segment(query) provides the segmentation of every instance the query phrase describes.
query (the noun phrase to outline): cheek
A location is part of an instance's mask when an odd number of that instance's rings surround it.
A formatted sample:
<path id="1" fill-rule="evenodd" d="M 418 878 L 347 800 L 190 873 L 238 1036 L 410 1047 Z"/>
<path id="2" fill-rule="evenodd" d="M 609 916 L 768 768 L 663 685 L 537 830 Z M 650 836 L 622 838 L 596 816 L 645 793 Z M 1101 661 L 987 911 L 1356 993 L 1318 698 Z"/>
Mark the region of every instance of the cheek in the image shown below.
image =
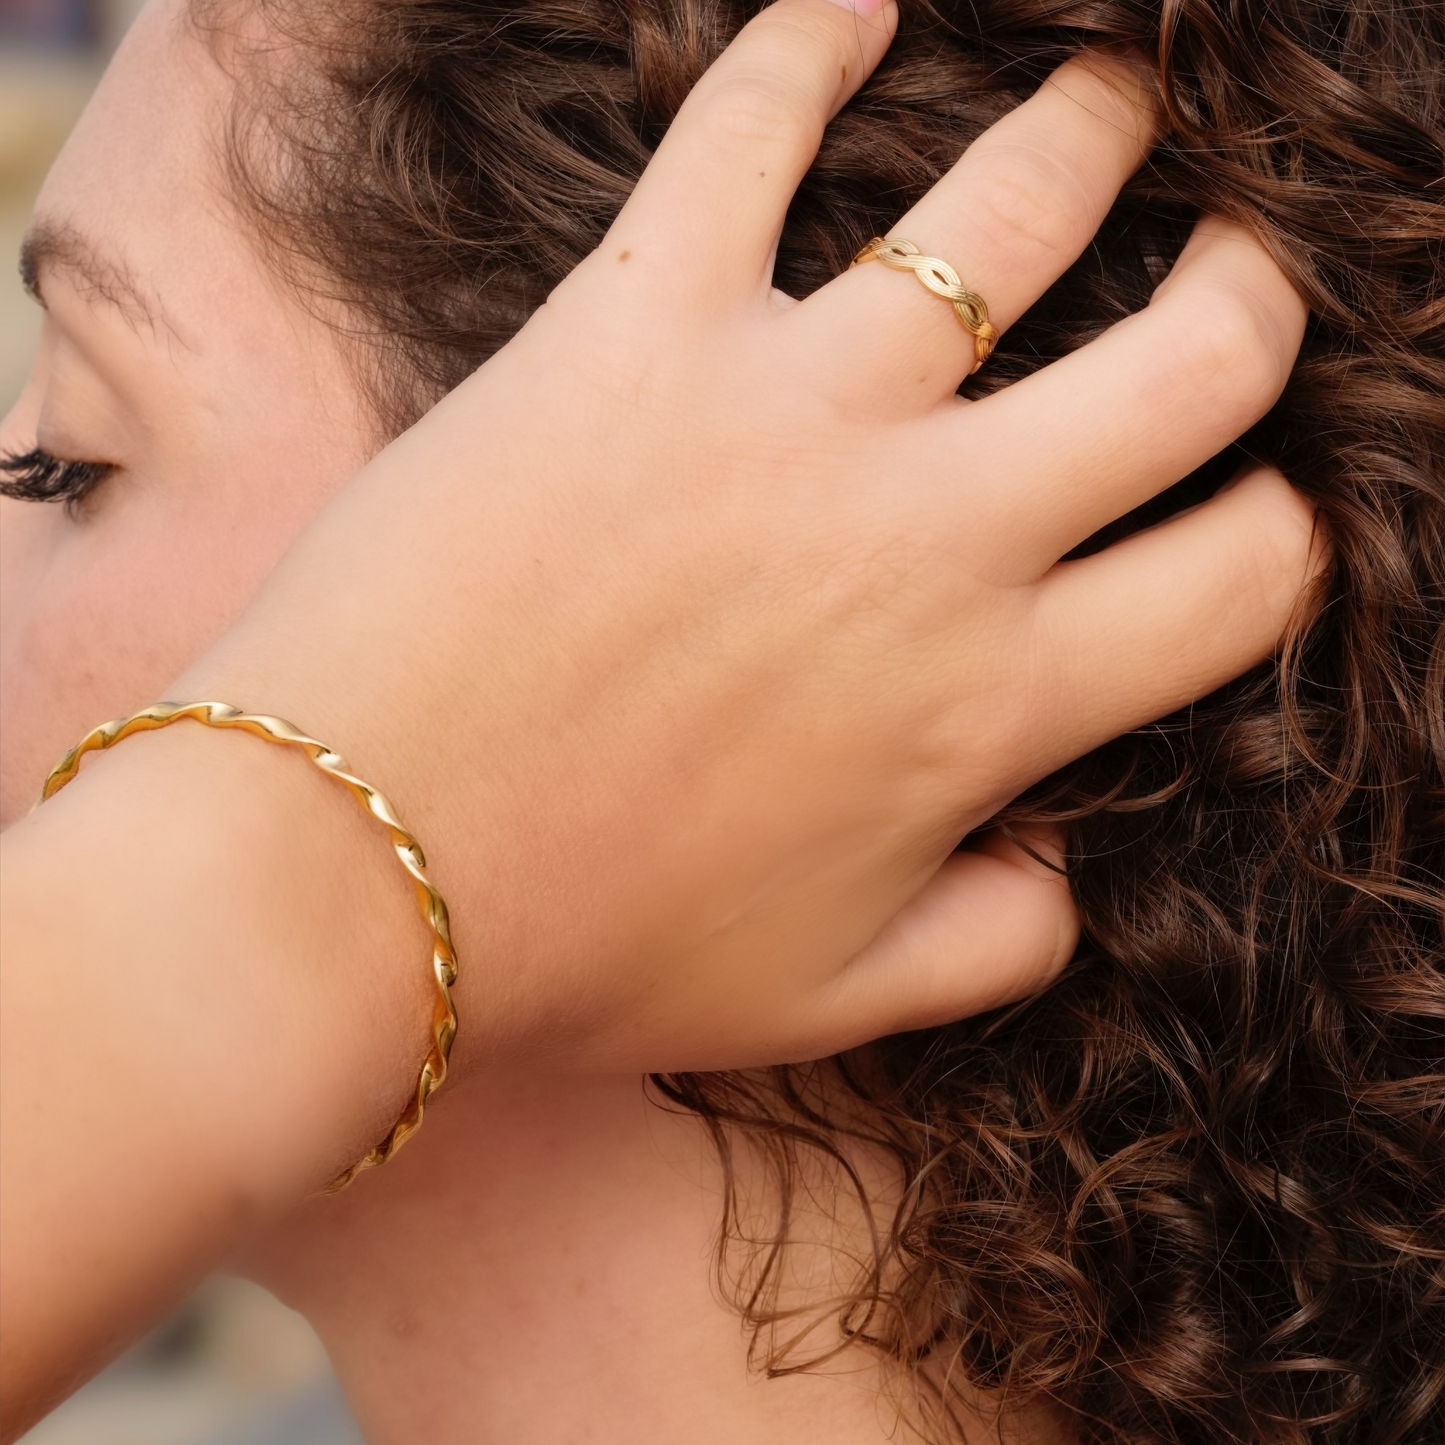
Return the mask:
<path id="1" fill-rule="evenodd" d="M 131 486 L 120 476 L 91 517 L 72 522 L 59 508 L 7 503 L 0 549 L 0 824 L 7 824 L 32 804 L 47 770 L 82 734 L 102 721 L 134 711 L 165 695 L 165 688 L 235 620 L 292 539 L 330 494 L 332 479 L 259 477 L 209 474 L 205 490 Z"/>

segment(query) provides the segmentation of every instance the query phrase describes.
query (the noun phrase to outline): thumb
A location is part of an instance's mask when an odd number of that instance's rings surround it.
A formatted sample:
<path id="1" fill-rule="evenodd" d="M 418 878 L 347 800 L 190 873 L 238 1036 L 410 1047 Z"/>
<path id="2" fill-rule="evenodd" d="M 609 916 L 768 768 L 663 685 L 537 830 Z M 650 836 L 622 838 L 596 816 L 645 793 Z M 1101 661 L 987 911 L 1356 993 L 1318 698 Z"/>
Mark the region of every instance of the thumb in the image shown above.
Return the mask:
<path id="1" fill-rule="evenodd" d="M 1013 839 L 996 829 L 949 857 L 925 886 L 850 963 L 839 981 L 833 1024 L 848 1046 L 887 1034 L 942 1024 L 1026 997 L 1051 983 L 1072 956 L 1079 936 L 1079 919 L 1063 873 L 1055 870 L 1063 855 L 1062 835 L 1051 829 L 1015 829 Z"/>

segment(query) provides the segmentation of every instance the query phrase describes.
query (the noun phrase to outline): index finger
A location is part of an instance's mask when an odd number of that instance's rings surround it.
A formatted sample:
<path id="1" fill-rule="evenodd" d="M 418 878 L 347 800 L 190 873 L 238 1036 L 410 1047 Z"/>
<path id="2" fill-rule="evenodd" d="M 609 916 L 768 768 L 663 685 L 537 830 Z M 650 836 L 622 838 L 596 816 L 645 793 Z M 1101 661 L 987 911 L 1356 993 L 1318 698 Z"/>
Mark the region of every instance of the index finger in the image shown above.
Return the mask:
<path id="1" fill-rule="evenodd" d="M 775 245 L 795 189 L 815 157 L 825 126 L 882 58 L 897 26 L 894 0 L 779 0 L 747 24 L 688 96 L 604 244 L 604 250 L 638 263 L 670 290 L 694 300 L 721 300 L 728 305 L 743 296 L 767 294 Z"/>

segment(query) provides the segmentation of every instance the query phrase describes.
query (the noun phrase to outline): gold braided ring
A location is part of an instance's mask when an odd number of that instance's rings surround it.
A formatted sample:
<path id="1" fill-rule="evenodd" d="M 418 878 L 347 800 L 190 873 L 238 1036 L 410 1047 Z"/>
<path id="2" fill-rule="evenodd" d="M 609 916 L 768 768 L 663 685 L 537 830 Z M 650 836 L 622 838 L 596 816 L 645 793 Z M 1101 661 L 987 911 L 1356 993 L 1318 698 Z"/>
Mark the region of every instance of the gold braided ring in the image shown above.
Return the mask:
<path id="1" fill-rule="evenodd" d="M 973 336 L 975 359 L 970 375 L 981 367 L 995 348 L 999 331 L 989 322 L 987 306 L 982 297 L 964 286 L 957 272 L 945 261 L 923 255 L 915 244 L 905 240 L 874 237 L 853 257 L 853 267 L 874 259 L 893 269 L 912 272 L 924 288 L 950 303 L 959 322 Z"/>
<path id="2" fill-rule="evenodd" d="M 361 1170 L 383 1164 L 420 1125 L 428 1096 L 444 1081 L 458 1020 L 449 992 L 457 977 L 457 960 L 450 936 L 448 911 L 444 900 L 426 874 L 424 853 L 418 840 L 399 821 L 389 801 L 373 787 L 351 773 L 343 757 L 275 716 L 247 714 L 228 704 L 213 702 L 179 703 L 161 702 L 129 717 L 109 722 L 91 731 L 52 769 L 44 784 L 40 801 L 46 801 L 78 775 L 82 756 L 92 751 L 107 749 L 134 733 L 162 728 L 186 718 L 215 728 L 240 730 L 272 743 L 291 747 L 303 753 L 316 768 L 345 787 L 362 807 L 388 829 L 395 854 L 414 882 L 420 910 L 433 936 L 433 973 L 436 990 L 433 1012 L 433 1043 L 406 1108 L 384 1140 L 329 1184 L 331 1193 L 345 1187 Z"/>

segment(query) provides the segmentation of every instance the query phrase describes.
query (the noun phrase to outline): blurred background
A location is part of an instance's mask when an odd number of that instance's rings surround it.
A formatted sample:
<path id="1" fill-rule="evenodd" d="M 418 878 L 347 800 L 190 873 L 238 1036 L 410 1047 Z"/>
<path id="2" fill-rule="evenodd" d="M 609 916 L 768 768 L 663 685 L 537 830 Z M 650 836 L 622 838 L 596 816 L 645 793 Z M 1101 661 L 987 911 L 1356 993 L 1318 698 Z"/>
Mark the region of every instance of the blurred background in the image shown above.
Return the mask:
<path id="1" fill-rule="evenodd" d="M 209 1282 L 176 1316 L 72 1397 L 24 1438 L 20 1445 L 362 1445 L 320 1344 L 305 1321 L 255 1285 L 219 1277 Z M 40 327 L 40 311 L 23 292 L 16 269 L 19 246 L 39 184 L 91 92 L 110 53 L 139 8 L 142 0 L 0 0 L 0 415 L 9 409 L 23 385 Z"/>

